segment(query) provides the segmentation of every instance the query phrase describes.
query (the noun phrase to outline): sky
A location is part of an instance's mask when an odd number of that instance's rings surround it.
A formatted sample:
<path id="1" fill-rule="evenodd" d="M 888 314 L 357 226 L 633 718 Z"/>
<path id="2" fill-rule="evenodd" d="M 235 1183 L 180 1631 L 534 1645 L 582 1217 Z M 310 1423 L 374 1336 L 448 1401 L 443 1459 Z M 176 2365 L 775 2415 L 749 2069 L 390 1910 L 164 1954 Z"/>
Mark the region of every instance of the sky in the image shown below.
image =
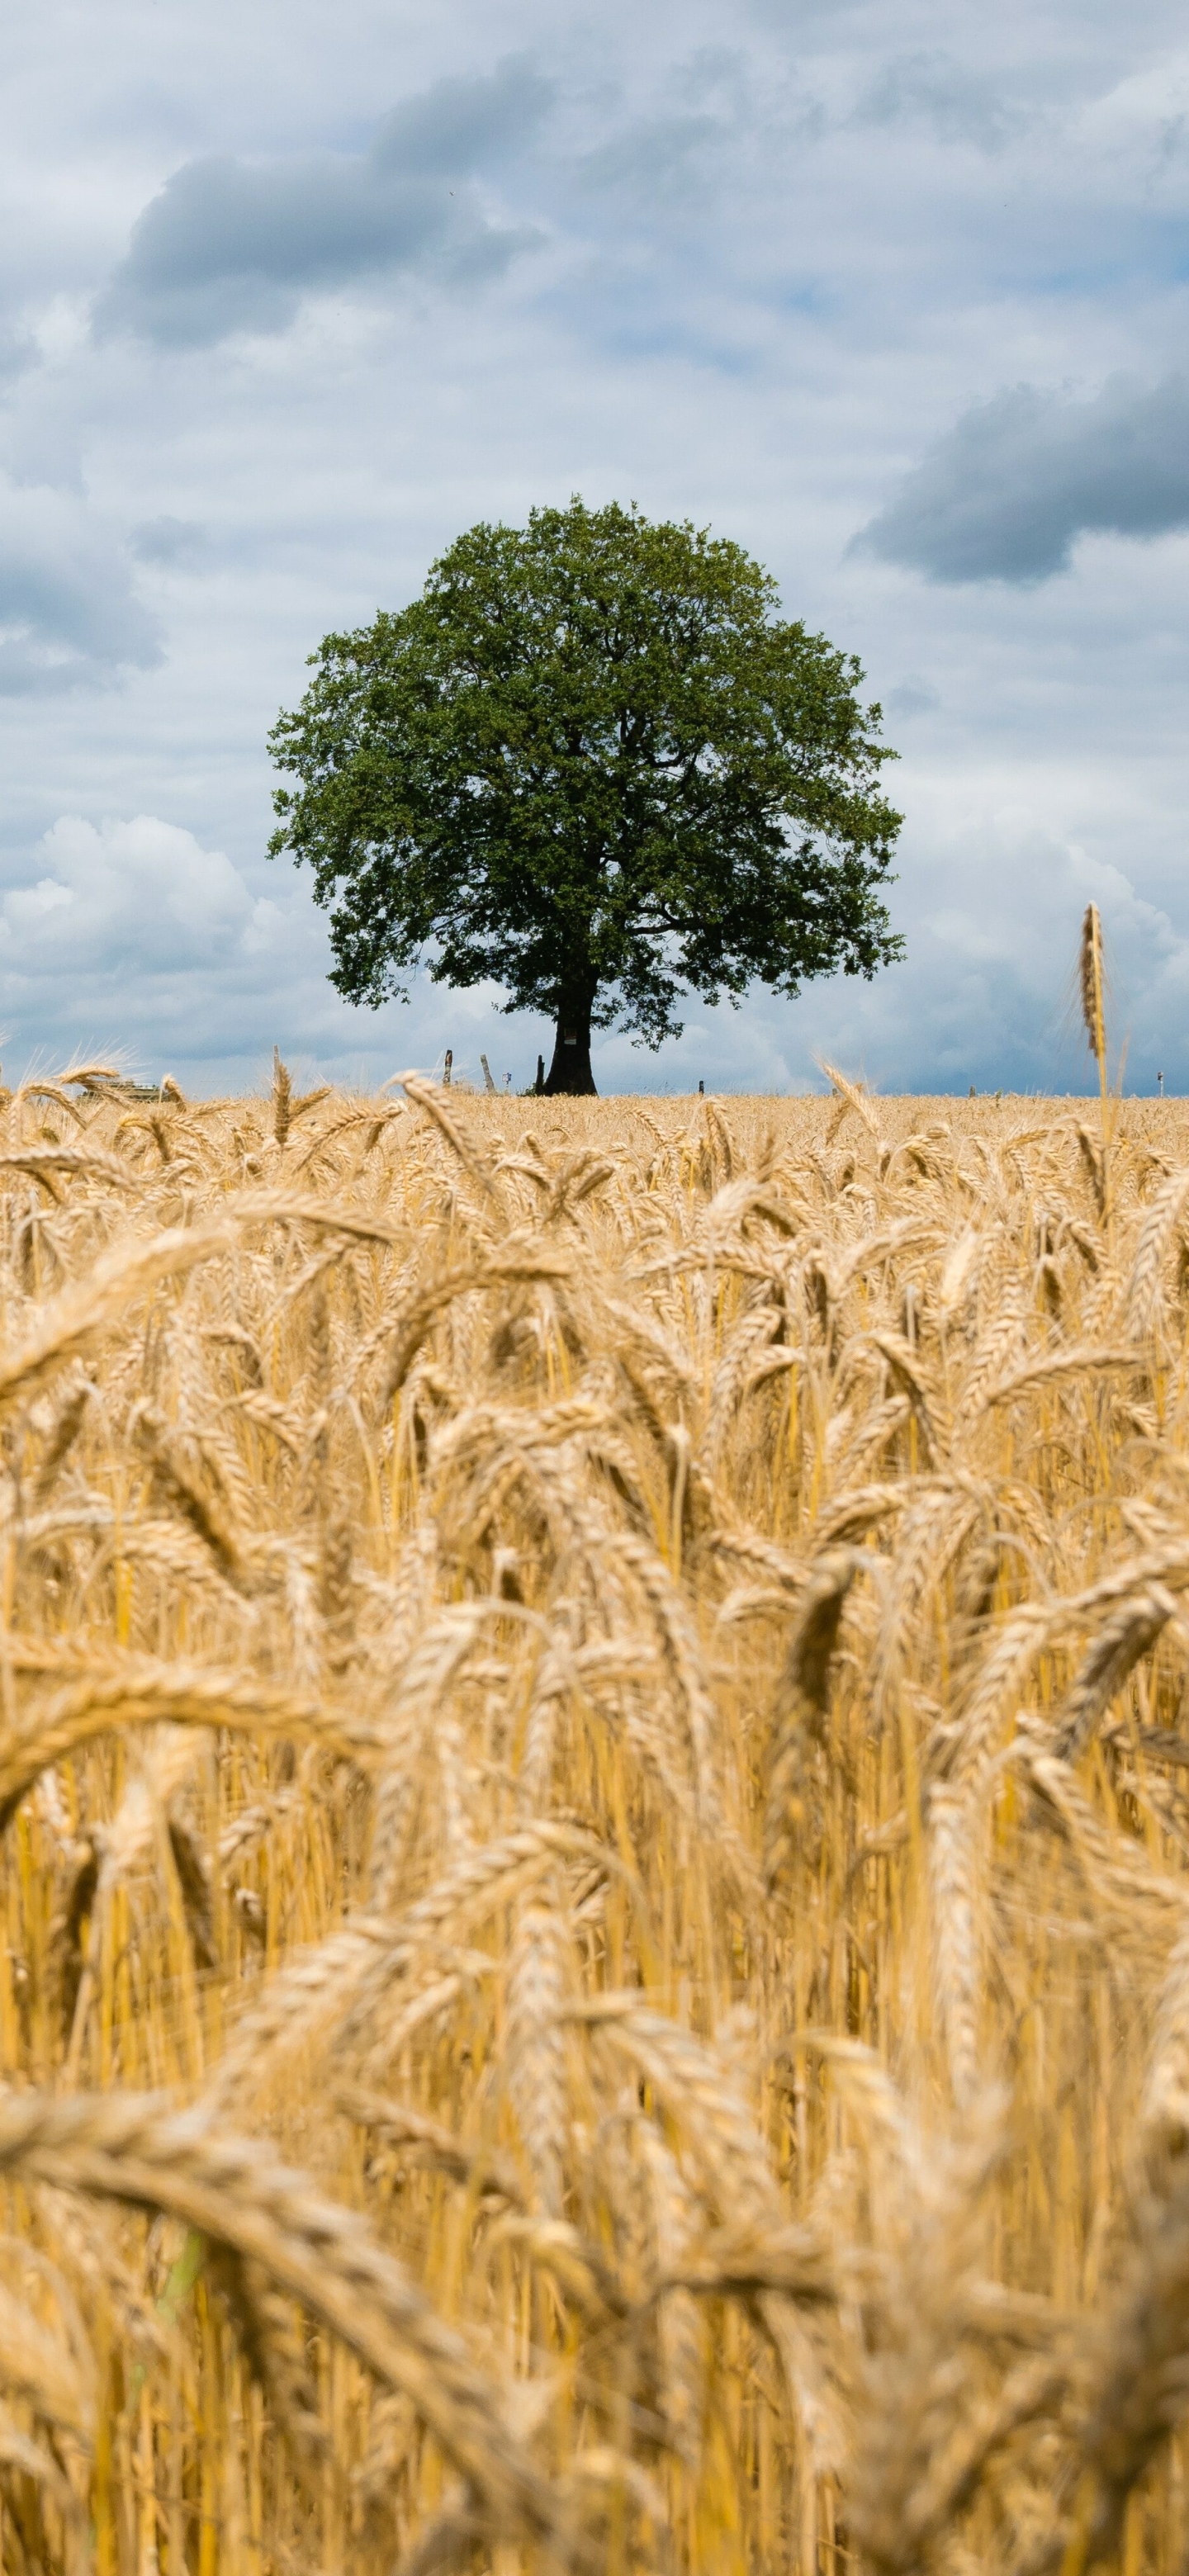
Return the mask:
<path id="1" fill-rule="evenodd" d="M 906 955 L 874 980 L 824 979 L 792 1002 L 755 987 L 737 1010 L 690 1001 L 683 1035 L 653 1054 L 614 1031 L 593 1052 L 600 1090 L 794 1091 L 818 1086 L 821 1054 L 886 1091 L 1089 1090 L 1094 1077 L 1068 1007 L 1082 910 L 1101 907 L 1125 1090 L 1189 1090 L 1189 652 L 1189 37 L 1173 0 L 720 0 L 435 0 L 104 0 L 41 0 L 9 15 L 0 139 L 0 1041 L 5 1074 L 100 1059 L 202 1095 L 258 1085 L 278 1044 L 300 1080 L 373 1084 L 453 1048 L 456 1071 L 526 1086 L 551 1035 L 538 1019 L 502 1015 L 497 987 L 454 993 L 420 979 L 407 1005 L 353 1009 L 328 985 L 328 927 L 300 870 L 266 857 L 274 785 L 265 738 L 322 635 L 405 604 L 454 534 L 481 518 L 522 524 L 533 503 L 618 500 L 737 539 L 774 573 L 785 610 L 860 657 L 900 765 L 884 775 L 905 818 L 889 905 Z"/>

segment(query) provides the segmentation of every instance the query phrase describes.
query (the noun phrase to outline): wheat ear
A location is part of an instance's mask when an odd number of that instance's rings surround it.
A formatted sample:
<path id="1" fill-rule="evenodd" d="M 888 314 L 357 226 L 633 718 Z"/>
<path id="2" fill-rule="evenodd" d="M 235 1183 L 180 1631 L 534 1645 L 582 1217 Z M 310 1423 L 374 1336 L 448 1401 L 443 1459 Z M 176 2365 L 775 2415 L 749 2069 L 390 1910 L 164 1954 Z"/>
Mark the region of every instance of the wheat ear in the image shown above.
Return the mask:
<path id="1" fill-rule="evenodd" d="M 1082 1015 L 1089 1049 L 1098 1066 L 1105 1096 L 1104 980 L 1101 923 L 1097 906 L 1092 902 L 1087 905 L 1083 920 L 1079 960 L 1079 987 Z"/>
<path id="2" fill-rule="evenodd" d="M 508 1968 L 508 2086 L 542 2214 L 551 2219 L 561 2216 L 564 2191 L 564 2156 L 569 2127 L 564 2037 L 561 2019 L 565 1993 L 565 1939 L 557 1907 L 546 1895 L 524 1905 L 513 1941 Z"/>
<path id="3" fill-rule="evenodd" d="M 557 2513 L 547 2485 L 507 2427 L 497 2389 L 473 2363 L 460 2336 L 447 2326 L 357 2215 L 324 2197 L 305 2176 L 273 2161 L 258 2140 L 214 2133 L 198 2113 L 172 2114 L 153 2097 L 25 2094 L 0 2101 L 0 2170 L 40 2179 L 56 2187 L 170 2213 L 262 2271 L 342 2341 L 383 2383 L 406 2394 L 500 2527 L 552 2535 Z"/>

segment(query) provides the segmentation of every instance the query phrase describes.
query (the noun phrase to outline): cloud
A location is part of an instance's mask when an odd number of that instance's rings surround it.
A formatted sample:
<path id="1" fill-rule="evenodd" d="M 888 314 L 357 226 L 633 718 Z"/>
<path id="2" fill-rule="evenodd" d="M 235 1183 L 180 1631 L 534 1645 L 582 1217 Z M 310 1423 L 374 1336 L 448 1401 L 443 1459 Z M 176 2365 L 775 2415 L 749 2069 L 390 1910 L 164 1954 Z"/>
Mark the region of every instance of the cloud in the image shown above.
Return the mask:
<path id="1" fill-rule="evenodd" d="M 293 1065 L 305 1065 L 312 1077 L 378 1080 L 401 1064 L 432 1065 L 453 1042 L 457 1070 L 481 1080 L 478 1050 L 502 1044 L 508 1026 L 494 1018 L 501 995 L 490 985 L 450 997 L 422 988 L 409 1009 L 391 1003 L 377 1013 L 353 1010 L 328 985 L 328 931 L 305 883 L 279 871 L 259 893 L 224 851 L 206 845 L 195 833 L 151 814 L 94 821 L 66 813 L 45 833 L 23 865 L 23 880 L 0 895 L 0 1016 L 7 1057 L 67 1060 L 79 1051 L 138 1065 L 156 1080 L 169 1067 L 200 1094 L 221 1083 L 240 1087 L 258 1080 L 275 1039 Z"/>
<path id="2" fill-rule="evenodd" d="M 932 581 L 949 584 L 994 580 L 1019 586 L 1039 582 L 1066 568 L 1077 536 L 1095 531 L 1148 540 L 1189 525 L 1189 378 L 1172 375 L 1148 392 L 1116 379 L 1093 401 L 1081 402 L 1024 383 L 968 410 L 935 445 L 855 542 L 857 549 L 922 573 Z"/>
<path id="3" fill-rule="evenodd" d="M 766 1039 L 784 1052 L 785 1080 L 803 1078 L 818 1051 L 847 1069 L 864 1069 L 878 1088 L 890 1092 L 990 1090 L 1093 1091 L 1096 1078 L 1073 1003 L 1078 933 L 1085 902 L 1094 899 L 1102 911 L 1112 987 L 1108 1042 L 1112 1073 L 1128 1032 L 1127 1089 L 1153 1087 L 1156 1066 L 1185 1065 L 1182 1032 L 1189 983 L 1189 940 L 1164 908 L 1146 897 L 1125 869 L 1093 857 L 1082 842 L 1039 823 L 1024 807 L 972 814 L 965 825 L 940 799 L 915 842 L 892 901 L 897 923 L 908 930 L 907 958 L 869 985 L 830 979 L 807 987 L 793 1008 L 758 993 L 749 998 L 745 1027 L 720 1054 L 750 1057 L 758 1072 Z"/>
<path id="4" fill-rule="evenodd" d="M 45 872 L 32 883 L 12 889 L 0 899 L 0 972 L 34 978 L 82 969 L 92 976 L 177 972 L 226 960 L 252 929 L 254 906 L 247 886 L 224 852 L 204 849 L 192 833 L 148 815 L 95 825 L 75 814 L 61 817 L 44 836 L 39 849 Z"/>
<path id="5" fill-rule="evenodd" d="M 458 175 L 499 164 L 524 147 L 544 119 L 555 98 L 555 84 L 539 73 L 525 55 L 506 57 L 491 75 L 472 79 L 444 78 L 420 95 L 399 105 L 382 123 L 373 140 L 370 157 L 378 169 L 426 177 Z"/>
<path id="6" fill-rule="evenodd" d="M 168 569 L 189 570 L 201 567 L 210 557 L 212 550 L 210 535 L 203 523 L 163 513 L 156 518 L 142 523 L 132 530 L 132 548 L 137 560 Z"/>
<path id="7" fill-rule="evenodd" d="M 367 152 L 357 155 L 322 153 L 265 165 L 217 155 L 186 162 L 143 211 L 95 316 L 100 336 L 125 328 L 166 346 L 207 346 L 241 330 L 275 333 L 290 324 L 304 296 L 383 273 L 417 270 L 457 282 L 498 272 L 537 236 L 525 229 L 491 222 L 467 182 L 524 144 L 551 104 L 552 88 L 524 58 L 512 58 L 483 80 L 446 79 L 394 110 L 377 129 Z"/>
<path id="8" fill-rule="evenodd" d="M 1163 54 L 1145 63 L 1088 104 L 1080 120 L 1080 140 L 1091 152 L 1131 155 L 1152 179 L 1160 179 L 1184 160 L 1189 142 L 1189 48 L 1177 54 Z"/>
<path id="9" fill-rule="evenodd" d="M 578 197 L 571 211 L 581 217 L 585 201 L 606 197 L 622 218 L 662 224 L 667 210 L 683 224 L 698 208 L 721 207 L 722 189 L 730 180 L 732 152 L 738 177 L 738 154 L 755 155 L 759 134 L 772 117 L 772 94 L 758 98 L 747 57 L 736 49 L 717 45 L 698 48 L 683 60 L 667 65 L 649 100 L 638 100 L 626 114 L 617 99 L 598 141 L 571 162 Z M 782 142 L 804 137 L 804 103 L 793 116 L 785 99 L 777 120 Z"/>
<path id="10" fill-rule="evenodd" d="M 125 668 L 152 668 L 161 658 L 155 623 L 135 593 L 123 548 L 114 533 L 93 515 L 81 495 L 40 486 L 17 486 L 0 479 L 0 696 L 54 693 L 81 683 L 110 682 Z"/>
<path id="11" fill-rule="evenodd" d="M 986 151 L 997 151 L 1021 132 L 1028 120 L 1020 105 L 1006 96 L 999 81 L 965 67 L 944 51 L 918 51 L 895 56 L 887 63 L 862 100 L 858 112 L 858 121 L 891 127 L 908 122 L 927 122 L 942 142 L 952 144 L 972 143 Z"/>
<path id="12" fill-rule="evenodd" d="M 685 200 L 706 190 L 713 153 L 727 141 L 729 130 L 721 118 L 691 114 L 640 121 L 584 157 L 579 174 L 582 184 L 592 195 L 623 190 L 645 201 Z"/>
<path id="13" fill-rule="evenodd" d="M 937 712 L 942 704 L 940 694 L 934 684 L 926 678 L 913 673 L 886 692 L 883 701 L 885 713 L 895 718 L 905 719 Z"/>
<path id="14" fill-rule="evenodd" d="M 11 323 L 0 321 L 0 386 L 12 383 L 36 364 L 40 353 L 36 339 L 31 333 Z"/>

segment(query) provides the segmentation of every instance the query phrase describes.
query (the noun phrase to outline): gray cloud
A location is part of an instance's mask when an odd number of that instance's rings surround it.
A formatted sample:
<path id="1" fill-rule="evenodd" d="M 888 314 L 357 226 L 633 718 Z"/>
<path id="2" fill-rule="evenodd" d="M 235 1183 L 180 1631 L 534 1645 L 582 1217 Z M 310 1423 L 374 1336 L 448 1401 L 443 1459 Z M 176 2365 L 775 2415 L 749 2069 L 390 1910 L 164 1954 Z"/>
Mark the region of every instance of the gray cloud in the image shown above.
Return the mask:
<path id="1" fill-rule="evenodd" d="M 1119 379 L 1092 401 L 1079 402 L 1023 384 L 967 411 L 934 446 L 855 542 L 857 548 L 949 584 L 994 580 L 1017 585 L 1037 583 L 1067 567 L 1077 536 L 1093 530 L 1148 540 L 1189 524 L 1189 379 L 1173 375 L 1148 392 Z"/>
<path id="2" fill-rule="evenodd" d="M 152 668 L 161 658 L 155 623 L 134 592 L 126 559 L 116 538 L 93 518 L 81 496 L 47 487 L 22 487 L 0 482 L 0 696 L 56 692 L 83 682 L 111 682 L 123 667 Z"/>
<path id="3" fill-rule="evenodd" d="M 861 121 L 890 126 L 918 119 L 930 125 L 941 141 L 952 144 L 972 143 L 985 150 L 997 151 L 1022 131 L 1028 120 L 1023 108 L 1006 94 L 1001 82 L 965 67 L 944 51 L 917 51 L 896 56 L 889 61 L 864 96 L 858 112 Z"/>
<path id="4" fill-rule="evenodd" d="M 641 121 L 585 157 L 579 175 L 584 188 L 594 195 L 622 189 L 638 200 L 660 204 L 670 200 L 684 206 L 690 198 L 706 193 L 712 156 L 727 138 L 727 127 L 716 117 L 692 114 Z"/>
<path id="5" fill-rule="evenodd" d="M 734 50 L 704 47 L 670 70 L 660 85 L 653 112 L 613 122 L 611 132 L 576 162 L 576 177 L 584 195 L 616 194 L 659 212 L 668 202 L 685 212 L 695 199 L 711 200 L 722 173 L 724 151 L 753 129 L 754 119 L 745 59 Z"/>
<path id="6" fill-rule="evenodd" d="M 898 720 L 936 713 L 942 704 L 938 689 L 926 678 L 916 675 L 911 675 L 885 693 L 883 703 L 886 715 Z"/>
<path id="7" fill-rule="evenodd" d="M 143 211 L 95 316 L 101 337 L 126 328 L 167 346 L 209 345 L 241 330 L 268 332 L 286 328 L 305 295 L 386 271 L 420 270 L 461 281 L 498 271 L 535 237 L 524 229 L 491 223 L 467 183 L 478 171 L 497 164 L 526 140 L 548 110 L 552 88 L 524 58 L 512 58 L 483 80 L 446 79 L 389 114 L 362 155 L 318 154 L 263 166 L 220 155 L 185 163 Z"/>
<path id="8" fill-rule="evenodd" d="M 31 334 L 14 325 L 0 321 L 0 386 L 13 382 L 36 364 L 39 355 L 36 341 Z"/>
<path id="9" fill-rule="evenodd" d="M 167 513 L 140 524 L 132 532 L 133 552 L 139 561 L 172 570 L 188 571 L 200 568 L 209 561 L 213 550 L 209 533 L 203 523 L 178 517 Z"/>
<path id="10" fill-rule="evenodd" d="M 402 175 L 464 175 L 478 168 L 495 166 L 521 149 L 542 122 L 555 98 L 555 84 L 539 73 L 525 55 L 506 57 L 490 76 L 471 79 L 445 78 L 424 93 L 397 106 L 380 126 L 371 146 L 371 158 L 377 169 L 391 169 Z"/>

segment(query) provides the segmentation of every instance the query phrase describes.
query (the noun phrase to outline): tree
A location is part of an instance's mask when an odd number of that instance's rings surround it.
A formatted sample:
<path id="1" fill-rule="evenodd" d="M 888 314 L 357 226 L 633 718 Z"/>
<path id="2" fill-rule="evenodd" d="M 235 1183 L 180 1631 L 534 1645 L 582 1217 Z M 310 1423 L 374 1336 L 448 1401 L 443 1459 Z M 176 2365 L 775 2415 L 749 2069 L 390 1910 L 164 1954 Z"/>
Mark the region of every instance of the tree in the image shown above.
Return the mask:
<path id="1" fill-rule="evenodd" d="M 481 523 L 460 536 L 433 567 L 420 598 L 357 632 L 328 635 L 310 662 L 316 673 L 295 713 L 282 713 L 268 740 L 277 767 L 300 783 L 274 796 L 279 823 L 269 847 L 313 868 L 316 901 L 331 909 L 332 981 L 347 998 L 379 1006 L 422 960 L 435 980 L 464 987 L 490 977 L 505 987 L 507 1009 L 548 1013 L 557 1030 L 546 1091 L 591 1093 L 590 1030 L 619 1023 L 652 1047 L 681 1030 L 673 1009 L 680 989 L 736 1002 L 753 979 L 792 997 L 806 979 L 839 969 L 868 977 L 901 952 L 880 898 L 901 819 L 880 794 L 880 708 L 859 704 L 860 663 L 781 615 L 774 581 L 734 543 L 614 505 L 591 511 L 576 497 L 567 509 L 534 509 L 524 530 Z"/>

